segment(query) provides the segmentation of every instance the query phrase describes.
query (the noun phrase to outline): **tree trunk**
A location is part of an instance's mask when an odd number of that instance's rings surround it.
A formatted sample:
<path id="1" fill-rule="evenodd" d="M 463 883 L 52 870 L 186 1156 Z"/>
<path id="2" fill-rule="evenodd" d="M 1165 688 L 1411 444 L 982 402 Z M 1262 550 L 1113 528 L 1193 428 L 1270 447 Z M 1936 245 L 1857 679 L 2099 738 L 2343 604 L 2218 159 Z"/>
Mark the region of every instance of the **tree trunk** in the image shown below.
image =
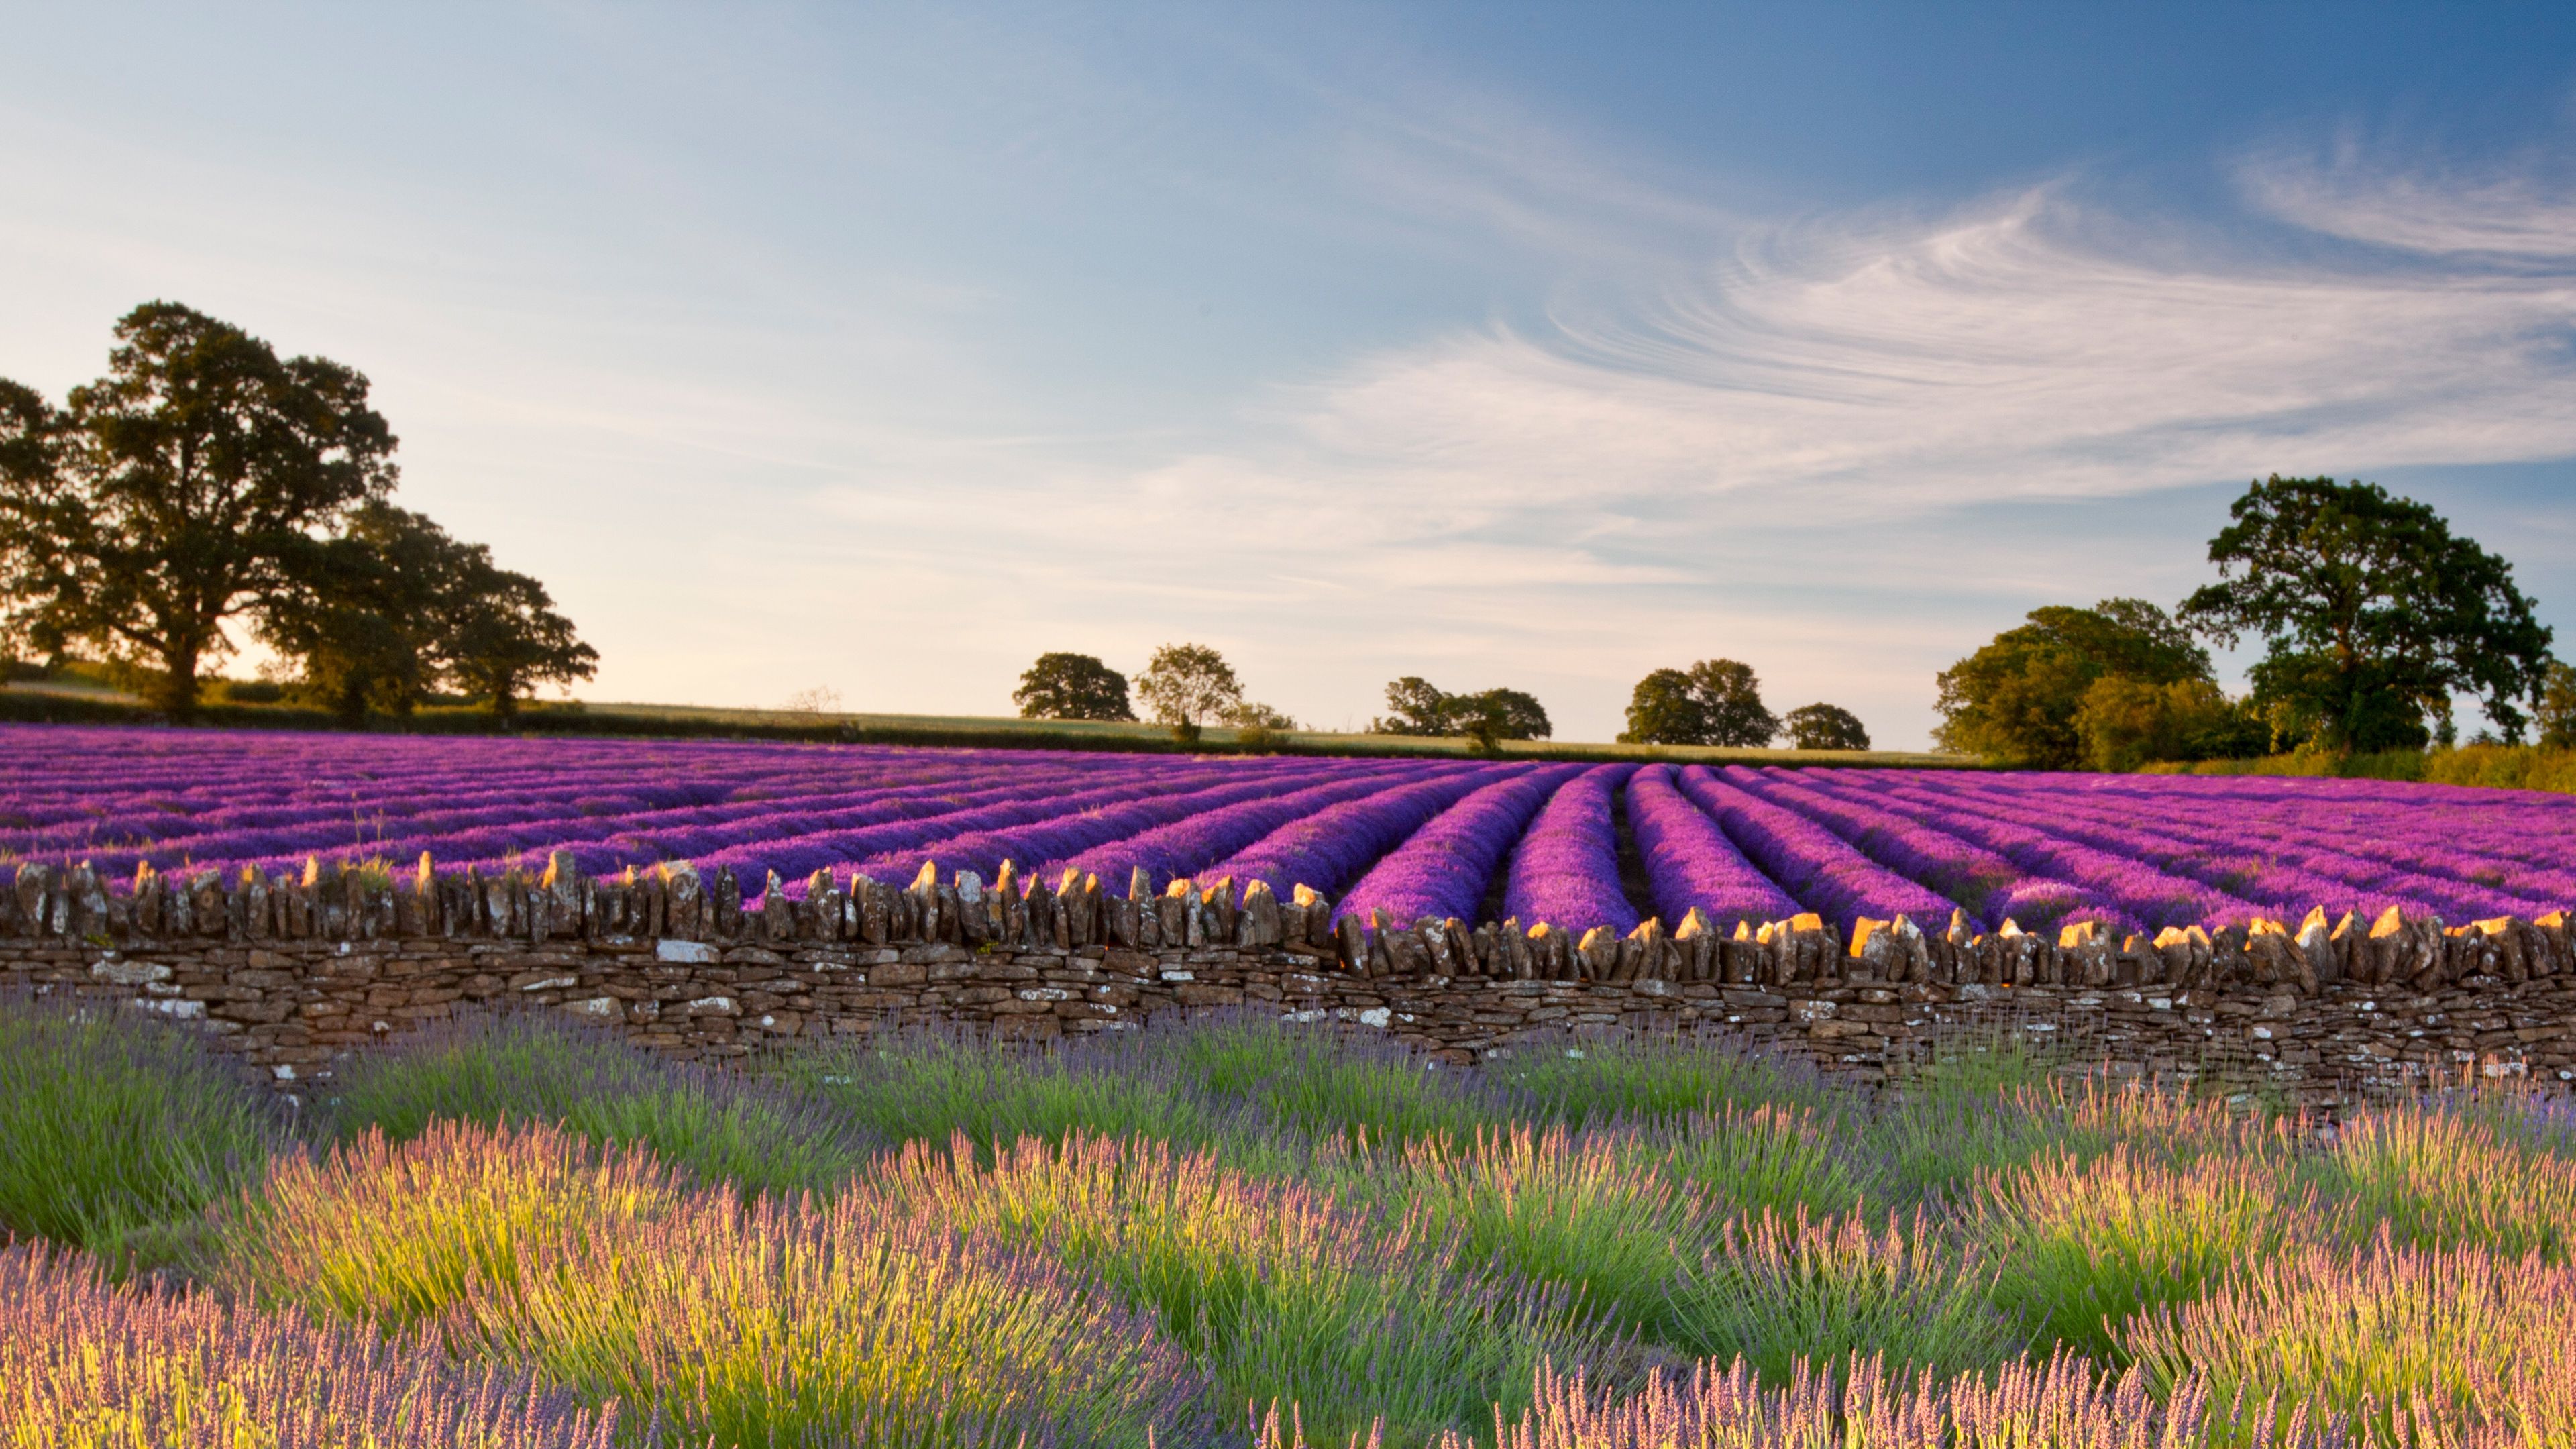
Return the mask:
<path id="1" fill-rule="evenodd" d="M 198 667 L 200 651 L 194 647 L 175 647 L 163 651 L 165 674 L 159 683 L 153 703 L 172 723 L 192 724 L 196 717 Z"/>

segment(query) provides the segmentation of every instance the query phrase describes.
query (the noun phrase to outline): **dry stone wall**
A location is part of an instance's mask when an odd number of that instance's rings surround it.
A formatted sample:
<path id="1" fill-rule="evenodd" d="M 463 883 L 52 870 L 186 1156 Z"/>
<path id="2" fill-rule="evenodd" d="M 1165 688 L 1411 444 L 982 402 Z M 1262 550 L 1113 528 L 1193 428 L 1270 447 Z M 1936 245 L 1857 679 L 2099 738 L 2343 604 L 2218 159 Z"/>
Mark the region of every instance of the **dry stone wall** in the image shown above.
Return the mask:
<path id="1" fill-rule="evenodd" d="M 1868 1081 L 1962 1025 L 1981 1024 L 2056 1040 L 2126 1070 L 2183 1078 L 2217 1067 L 2318 1102 L 2430 1081 L 2509 1077 L 2576 1081 L 2576 961 L 2564 916 L 2446 926 L 2430 917 L 2276 923 L 2114 941 L 2082 925 L 2051 936 L 1862 920 L 1850 939 L 1810 915 L 1721 937 L 1695 914 L 1669 935 L 1653 921 L 1627 937 L 1443 921 L 1339 921 L 1314 891 L 1178 882 L 1161 894 L 1112 895 L 1096 881 L 924 876 L 908 886 L 818 879 L 797 899 L 772 881 L 748 906 L 736 881 L 676 867 L 591 880 L 559 860 L 544 873 L 406 875 L 310 867 L 301 877 L 146 876 L 115 892 L 86 871 L 26 866 L 0 895 L 0 984 L 103 996 L 203 1026 L 289 1088 L 329 1076 L 335 1059 L 467 1006 L 535 1006 L 620 1028 L 637 1041 L 689 1057 L 730 1057 L 785 1043 L 927 1021 L 971 1022 L 1008 1038 L 1043 1038 L 1132 1028 L 1159 1012 L 1227 1006 L 1390 1036 L 1459 1062 L 1555 1031 L 1717 1026 Z"/>

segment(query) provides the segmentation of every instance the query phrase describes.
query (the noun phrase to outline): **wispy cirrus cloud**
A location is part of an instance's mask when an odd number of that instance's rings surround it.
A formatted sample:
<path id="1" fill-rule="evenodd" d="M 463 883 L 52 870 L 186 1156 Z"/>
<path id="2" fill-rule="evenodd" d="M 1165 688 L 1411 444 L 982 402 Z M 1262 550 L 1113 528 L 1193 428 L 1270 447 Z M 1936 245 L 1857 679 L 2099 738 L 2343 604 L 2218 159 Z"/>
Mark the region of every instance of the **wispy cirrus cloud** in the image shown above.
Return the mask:
<path id="1" fill-rule="evenodd" d="M 2346 138 L 2319 153 L 2281 147 L 2257 149 L 2236 166 L 2235 179 L 2251 205 L 2319 233 L 2373 245 L 2461 261 L 2504 261 L 2560 270 L 2576 269 L 2576 177 L 2541 153 L 2526 154 L 2515 166 L 2457 166 L 2428 161 L 2410 169 L 2393 169 L 2357 140 Z"/>
<path id="2" fill-rule="evenodd" d="M 2071 183 L 2017 190 L 1934 217 L 1849 216 L 1736 237 L 1689 282 L 1631 305 L 1565 308 L 1543 329 L 1497 326 L 1359 360 L 1314 387 L 1303 422 L 1314 443 L 1351 460 L 1373 493 L 1389 486 L 1443 514 L 1463 492 L 1489 509 L 1663 508 L 1688 517 L 1805 514 L 1823 497 L 1905 515 L 2002 497 L 2122 494 L 2319 463 L 2381 467 L 2576 455 L 2576 414 L 2563 405 L 2576 373 L 2576 274 L 2488 267 L 2322 263 L 2254 233 L 2259 222 L 2339 235 L 2399 236 L 2421 251 L 2481 239 L 2527 258 L 2576 258 L 2576 211 L 2492 179 L 2454 193 L 2419 175 L 2366 179 L 2349 167 L 2328 178 L 2273 172 L 2250 190 L 2263 209 L 2232 229 L 2089 204 Z"/>

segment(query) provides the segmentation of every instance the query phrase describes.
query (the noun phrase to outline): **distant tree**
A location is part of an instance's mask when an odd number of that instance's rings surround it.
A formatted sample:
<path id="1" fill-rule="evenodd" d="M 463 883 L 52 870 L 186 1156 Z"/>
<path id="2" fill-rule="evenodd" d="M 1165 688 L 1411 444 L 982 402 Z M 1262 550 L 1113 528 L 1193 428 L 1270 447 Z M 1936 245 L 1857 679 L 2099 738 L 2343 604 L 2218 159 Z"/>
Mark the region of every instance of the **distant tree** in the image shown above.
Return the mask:
<path id="1" fill-rule="evenodd" d="M 1457 731 L 1477 739 L 1508 740 L 1542 739 L 1552 737 L 1552 724 L 1537 698 L 1520 690 L 1498 687 L 1469 695 L 1449 697 L 1449 716 L 1459 723 Z"/>
<path id="2" fill-rule="evenodd" d="M 2547 670 L 2535 721 L 2539 734 L 2539 743 L 2545 747 L 2559 749 L 2576 749 L 2576 669 L 2553 659 Z"/>
<path id="3" fill-rule="evenodd" d="M 1240 701 L 1222 710 L 1220 720 L 1228 726 L 1249 730 L 1255 729 L 1276 732 L 1298 730 L 1300 723 L 1285 712 L 1261 703 L 1250 701 Z"/>
<path id="4" fill-rule="evenodd" d="M 353 509 L 339 537 L 307 541 L 290 560 L 283 584 L 263 601 L 256 624 L 260 638 L 301 671 L 300 688 L 354 726 L 372 709 L 406 715 L 426 696 L 443 667 L 445 620 L 472 552 L 426 516 L 372 500 Z"/>
<path id="5" fill-rule="evenodd" d="M 1628 711 L 1628 729 L 1618 737 L 1622 742 L 1756 747 L 1769 744 L 1781 725 L 1762 703 L 1755 674 L 1749 666 L 1729 659 L 1697 661 L 1689 670 L 1658 669 L 1636 685 Z"/>
<path id="6" fill-rule="evenodd" d="M 1391 714 L 1371 720 L 1371 733 L 1410 736 L 1438 736 L 1450 733 L 1452 726 L 1448 711 L 1451 697 L 1420 676 L 1404 676 L 1389 683 L 1384 691 Z"/>
<path id="7" fill-rule="evenodd" d="M 577 638 L 573 624 L 555 610 L 549 593 L 537 579 L 492 565 L 484 545 L 467 546 L 463 562 L 445 607 L 448 612 L 441 642 L 448 678 L 505 719 L 514 715 L 520 698 L 537 685 L 594 677 L 599 655 Z"/>
<path id="8" fill-rule="evenodd" d="M 1214 648 L 1195 644 L 1176 644 L 1159 647 L 1137 682 L 1137 691 L 1158 722 L 1169 726 L 1182 743 L 1196 743 L 1205 722 L 1220 718 L 1243 702 L 1242 685 L 1231 667 Z"/>
<path id="9" fill-rule="evenodd" d="M 369 384 L 357 371 L 321 358 L 280 358 L 268 343 L 183 305 L 152 301 L 119 320 L 108 376 L 73 390 L 59 415 L 15 383 L 1 391 L 0 586 L 7 632 L 19 641 L 87 644 L 117 658 L 150 662 L 157 705 L 175 720 L 194 716 L 200 665 L 230 649 L 223 625 L 284 588 L 290 563 L 318 532 L 336 525 L 348 508 L 391 490 L 396 439 L 368 402 Z"/>
<path id="10" fill-rule="evenodd" d="M 1941 745 L 2019 768 L 2068 769 L 2081 765 L 2084 747 L 2076 722 L 2088 691 L 2101 677 L 2118 676 L 2160 686 L 2181 680 L 2214 678 L 2208 655 L 2178 623 L 2151 602 L 2111 598 L 2089 609 L 2053 605 L 2031 611 L 2025 624 L 2009 629 L 1938 676 L 1941 722 L 1934 734 Z"/>
<path id="11" fill-rule="evenodd" d="M 1066 652 L 1043 653 L 1023 676 L 1012 697 L 1022 718 L 1097 721 L 1135 721 L 1126 677 L 1092 656 Z"/>
<path id="12" fill-rule="evenodd" d="M 2256 716 L 2245 715 L 2211 679 L 2189 678 L 2158 684 L 2127 675 L 2104 675 L 2090 686 L 2074 720 L 2084 768 L 2101 771 L 2132 771 L 2151 761 L 2174 761 L 2262 753 L 2269 732 Z M 2250 721 L 2257 727 L 2252 741 L 2241 741 L 2242 723 Z"/>
<path id="13" fill-rule="evenodd" d="M 1531 694 L 1510 688 L 1495 688 L 1468 695 L 1449 695 L 1418 676 L 1405 676 L 1389 683 L 1385 692 L 1392 715 L 1371 720 L 1372 733 L 1417 736 L 1465 735 L 1489 749 L 1500 740 L 1542 738 L 1552 735 L 1552 726 L 1543 707 Z"/>
<path id="14" fill-rule="evenodd" d="M 1694 694 L 1702 701 L 1709 730 L 1708 744 L 1753 748 L 1768 745 L 1780 729 L 1780 721 L 1763 706 L 1754 670 L 1740 662 L 1722 659 L 1699 661 L 1688 672 Z"/>
<path id="15" fill-rule="evenodd" d="M 1857 716 L 1838 706 L 1821 702 L 1791 710 L 1785 718 L 1784 725 L 1793 747 L 1802 750 L 1867 750 L 1871 748 L 1870 736 Z"/>
<path id="16" fill-rule="evenodd" d="M 1688 674 L 1681 670 L 1664 668 L 1652 671 L 1635 685 L 1626 715 L 1628 728 L 1617 737 L 1621 743 L 1665 744 L 1705 744 L 1708 730 L 1705 708 L 1692 690 Z"/>
<path id="17" fill-rule="evenodd" d="M 2209 556 L 2222 577 L 2184 600 L 2180 616 L 2201 634 L 2228 646 L 2248 632 L 2264 636 L 2268 651 L 2255 693 L 2283 707 L 2284 718 L 2306 721 L 2310 743 L 2338 751 L 2421 746 L 2432 727 L 2448 736 L 2452 695 L 2474 693 L 2506 739 L 2519 739 L 2526 721 L 2514 701 L 2539 701 L 2550 659 L 2551 630 L 2537 622 L 2531 602 L 2514 584 L 2509 562 L 2454 534 L 2436 510 L 2368 483 L 2273 476 L 2253 484 L 2231 507 L 2231 523 L 2210 541 Z"/>

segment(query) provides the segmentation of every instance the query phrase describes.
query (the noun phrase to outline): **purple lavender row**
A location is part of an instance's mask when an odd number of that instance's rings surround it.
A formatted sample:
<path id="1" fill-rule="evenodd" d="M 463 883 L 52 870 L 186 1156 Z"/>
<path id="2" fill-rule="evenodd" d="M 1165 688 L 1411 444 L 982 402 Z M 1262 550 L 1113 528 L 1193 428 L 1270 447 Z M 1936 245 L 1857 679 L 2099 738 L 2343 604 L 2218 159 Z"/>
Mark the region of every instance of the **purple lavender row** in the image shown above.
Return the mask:
<path id="1" fill-rule="evenodd" d="M 442 867 L 459 869 L 505 861 L 511 856 L 566 851 L 583 871 L 596 874 L 631 866 L 683 859 L 765 870 L 784 866 L 759 858 L 762 843 L 790 844 L 843 840 L 870 826 L 956 814 L 975 806 L 1049 796 L 1061 788 L 1061 776 L 962 793 L 951 783 L 866 792 L 818 810 L 808 802 L 789 802 L 796 808 L 777 810 L 775 804 L 670 813 L 642 828 L 634 820 L 558 821 L 540 828 L 512 826 L 348 844 L 335 852 L 405 862 L 427 852 Z M 316 850 L 310 835 L 291 832 L 275 838 L 279 847 L 243 862 L 264 869 L 295 866 L 309 853 L 335 853 L 329 844 Z M 726 850 L 743 853 L 740 859 L 712 860 Z"/>
<path id="2" fill-rule="evenodd" d="M 2008 918 L 2029 929 L 2052 929 L 2093 903 L 2069 883 L 2032 875 L 2005 858 L 1947 831 L 1884 809 L 1873 800 L 1851 798 L 1809 787 L 1806 772 L 1730 767 L 1719 773 L 1730 783 L 1815 821 L 1879 864 L 1955 902 L 1983 927 L 1995 928 Z M 2126 929 L 2129 923 L 2104 916 L 2107 923 Z"/>
<path id="3" fill-rule="evenodd" d="M 1407 784 L 1333 806 L 1304 819 L 1291 821 L 1226 859 L 1199 871 L 1200 876 L 1232 879 L 1243 887 L 1256 880 L 1268 882 L 1283 897 L 1299 884 L 1336 896 L 1376 861 L 1422 827 L 1425 822 L 1500 776 L 1526 773 L 1526 767 L 1495 766 Z"/>
<path id="4" fill-rule="evenodd" d="M 2568 863 L 2563 841 L 2576 827 L 2576 799 L 2561 795 L 2381 781 L 2295 778 L 2098 777 L 2082 781 L 2076 793 L 2152 815 L 2211 814 L 2352 840 L 2357 832 L 2380 832 L 2392 840 L 2435 848 L 2447 855 L 2487 856 L 2500 863 L 2559 871 Z M 2460 861 L 2465 880 L 2486 881 L 2483 861 Z"/>
<path id="5" fill-rule="evenodd" d="M 2519 902 L 2576 900 L 2576 872 L 2565 868 L 2564 830 L 2576 827 L 2576 818 L 2561 819 L 2556 830 L 2534 828 L 2548 818 L 2528 810 L 2507 813 L 2465 809 L 2428 801 L 2410 809 L 2375 800 L 2293 796 L 2263 800 L 2263 809 L 2234 812 L 2230 833 L 2236 838 L 2311 857 L 2328 840 L 2345 877 L 2434 902 L 2434 891 L 2469 892 L 2444 909 L 2451 913 L 2490 915 L 2520 909 Z M 2153 808 L 2132 791 L 2085 790 L 2077 797 L 2096 809 L 2137 815 Z M 2157 813 L 2174 833 L 2208 834 L 2169 809 Z M 2475 893 L 2501 894 L 2515 899 L 2475 901 Z M 2310 859 L 2309 868 L 2331 873 Z"/>
<path id="6" fill-rule="evenodd" d="M 2174 878 L 2193 881 L 2257 908 L 2251 915 L 2295 917 L 2316 906 L 2374 914 L 2391 905 L 2423 910 L 2425 903 L 2310 870 L 2297 863 L 2254 854 L 2219 843 L 2194 843 L 2126 821 L 2088 820 L 2077 803 L 2058 794 L 2022 798 L 2008 792 L 1968 791 L 1938 787 L 1928 790 L 1908 788 L 1903 793 L 1934 801 L 1951 810 L 1974 812 L 2125 858 Z M 2234 914 L 2213 924 L 2225 924 L 2245 917 Z"/>
<path id="7" fill-rule="evenodd" d="M 2358 892 L 2372 902 L 2408 901 L 2454 918 L 2544 914 L 2552 905 L 2537 897 L 2425 874 L 2262 829 L 2258 820 L 2220 834 L 2199 826 L 2187 818 L 2168 817 L 2151 826 L 2131 823 L 2135 819 L 2095 800 L 2016 789 L 2011 781 L 1974 792 L 1982 798 L 2010 801 L 2025 808 L 2042 803 L 2061 830 L 2080 839 L 2097 828 L 2126 832 L 2155 848 L 2141 857 L 2170 871 L 2207 881 L 2251 898 L 2267 898 L 2284 907 L 2304 897 L 2312 904 L 2336 904 Z M 2304 893 L 2321 888 L 2328 894 L 2310 897 Z"/>
<path id="8" fill-rule="evenodd" d="M 1628 785 L 1631 826 L 1659 913 L 1668 924 L 1678 924 L 1694 907 L 1706 913 L 1722 933 L 1743 922 L 1758 924 L 1790 918 L 1800 910 L 1796 903 L 1747 859 L 1706 814 L 1679 792 L 1669 766 L 1651 765 L 1638 770 Z"/>
<path id="9" fill-rule="evenodd" d="M 1955 902 L 1882 867 L 1822 827 L 1718 777 L 1707 766 L 1693 765 L 1682 769 L 1677 780 L 1683 794 L 1707 811 L 1745 856 L 1800 903 L 1845 930 L 1860 916 L 1887 919 L 1901 913 L 1926 926 L 1946 923 Z"/>
<path id="10" fill-rule="evenodd" d="M 464 813 L 578 796 L 588 778 L 613 766 L 602 781 L 647 807 L 716 803 L 750 785 L 778 782 L 783 770 L 756 768 L 736 754 L 694 763 L 729 767 L 727 778 L 674 785 L 673 778 L 694 772 L 678 762 L 652 755 L 624 761 L 566 743 L 562 757 L 543 770 L 493 771 L 417 768 L 422 752 L 397 746 L 345 767 L 339 778 L 323 763 L 264 754 L 244 756 L 244 771 L 224 771 L 205 759 L 162 760 L 144 774 L 103 770 L 83 774 L 69 799 L 49 808 L 33 802 L 39 797 L 64 793 L 41 790 L 43 763 L 12 769 L 6 811 L 22 827 L 0 838 L 7 849 L 41 849 L 50 842 L 40 831 L 49 819 L 84 832 L 103 811 L 129 810 L 157 817 L 133 822 L 158 839 L 174 825 L 195 830 L 290 823 L 313 812 L 345 816 L 355 794 L 375 813 L 434 822 L 448 812 Z M 786 793 L 810 794 L 880 782 L 891 774 L 958 776 L 978 769 L 973 759 L 928 759 L 901 765 L 870 755 L 829 771 L 799 770 Z M 96 741 L 87 733 L 62 741 L 64 751 L 87 751 Z M 461 741 L 435 741 L 454 758 L 470 760 Z M 638 786 L 636 776 L 649 771 L 652 783 Z M 178 809 L 174 795 L 194 803 Z"/>
<path id="11" fill-rule="evenodd" d="M 1137 868 L 1148 872 L 1153 888 L 1161 891 L 1172 879 L 1195 876 L 1205 866 L 1230 855 L 1296 819 L 1342 801 L 1369 794 L 1393 784 L 1449 773 L 1453 768 L 1410 764 L 1327 781 L 1286 795 L 1248 801 L 1170 824 L 1134 837 L 1047 862 L 1039 873 L 1050 880 L 1069 867 L 1122 888 Z"/>
<path id="12" fill-rule="evenodd" d="M 1045 785 L 1033 782 L 961 792 L 957 781 L 874 789 L 817 799 L 749 802 L 617 816 L 538 819 L 366 839 L 362 834 L 323 844 L 320 849 L 409 860 L 424 852 L 459 867 L 528 850 L 571 849 L 585 870 L 600 871 L 628 863 L 687 858 L 735 844 L 791 832 L 853 828 L 875 822 L 954 809 L 976 800 L 1017 796 Z M 311 825 L 271 831 L 235 832 L 223 837 L 180 842 L 192 856 L 214 853 L 259 864 L 291 862 L 316 851 L 317 832 Z"/>
<path id="13" fill-rule="evenodd" d="M 1623 935 L 1636 928 L 1640 918 L 1623 891 L 1617 862 L 1613 818 L 1613 795 L 1638 767 L 1614 763 L 1587 769 L 1562 785 L 1541 809 L 1511 857 L 1506 884 L 1505 912 L 1530 926 L 1543 921 L 1574 932 L 1603 926 Z"/>
<path id="14" fill-rule="evenodd" d="M 401 835 L 361 841 L 366 816 L 353 820 L 345 801 L 312 810 L 305 820 L 290 826 L 189 834 L 144 849 L 91 852 L 93 862 L 120 873 L 144 858 L 164 868 L 182 862 L 244 862 L 317 850 L 351 849 L 362 843 L 376 851 L 411 856 L 424 849 L 453 857 L 460 848 L 449 838 L 492 829 L 494 825 L 461 823 L 476 819 L 475 814 L 416 817 Z M 524 831 L 502 836 L 521 845 L 603 839 L 622 828 L 737 821 L 777 812 L 780 802 L 751 800 L 723 805 L 690 805 L 646 816 L 579 816 L 577 825 L 562 812 L 504 812 L 497 826 L 545 824 L 550 831 Z M 806 813 L 862 806 L 888 793 L 889 786 L 880 784 L 842 794 L 793 802 Z M 935 773 L 930 783 L 897 788 L 931 790 L 978 777 L 950 766 Z M 397 796 L 412 792 L 412 788 L 397 782 L 390 789 Z M 509 818 L 524 813 L 535 814 L 535 820 Z M 453 822 L 460 828 L 436 828 Z"/>
<path id="15" fill-rule="evenodd" d="M 1886 808 L 1934 825 L 1999 854 L 2034 875 L 2065 881 L 2096 903 L 2149 930 L 2198 924 L 2213 928 L 2269 911 L 2197 881 L 2168 874 L 2133 858 L 2116 855 L 1984 812 L 1929 803 L 1909 792 L 1891 789 L 1876 797 Z M 1819 787 L 1848 795 L 1853 787 L 1822 781 Z"/>
<path id="16" fill-rule="evenodd" d="M 1012 828 L 989 828 L 957 833 L 866 858 L 850 868 L 881 881 L 910 881 L 926 863 L 944 871 L 968 870 L 991 878 L 1006 859 L 1023 867 L 1067 857 L 1243 801 L 1276 797 L 1315 782 L 1314 776 L 1283 774 L 1132 800 L 1127 803 L 1081 809 Z"/>
<path id="17" fill-rule="evenodd" d="M 1421 828 L 1373 866 L 1336 904 L 1334 918 L 1355 914 L 1364 921 L 1379 910 L 1395 921 L 1408 923 L 1423 918 L 1477 920 L 1490 885 L 1505 858 L 1543 804 L 1567 780 L 1582 772 L 1580 765 L 1545 766 L 1483 785 Z"/>
<path id="18" fill-rule="evenodd" d="M 744 882 L 760 882 L 768 872 L 793 881 L 818 870 L 915 850 L 927 842 L 1048 821 L 1166 793 L 1168 786 L 1154 779 L 1129 779 L 1116 784 L 1070 793 L 1054 787 L 1030 792 L 1012 792 L 991 802 L 911 819 L 896 819 L 855 829 L 792 834 L 734 846 L 692 857 L 702 872 L 728 867 Z"/>

